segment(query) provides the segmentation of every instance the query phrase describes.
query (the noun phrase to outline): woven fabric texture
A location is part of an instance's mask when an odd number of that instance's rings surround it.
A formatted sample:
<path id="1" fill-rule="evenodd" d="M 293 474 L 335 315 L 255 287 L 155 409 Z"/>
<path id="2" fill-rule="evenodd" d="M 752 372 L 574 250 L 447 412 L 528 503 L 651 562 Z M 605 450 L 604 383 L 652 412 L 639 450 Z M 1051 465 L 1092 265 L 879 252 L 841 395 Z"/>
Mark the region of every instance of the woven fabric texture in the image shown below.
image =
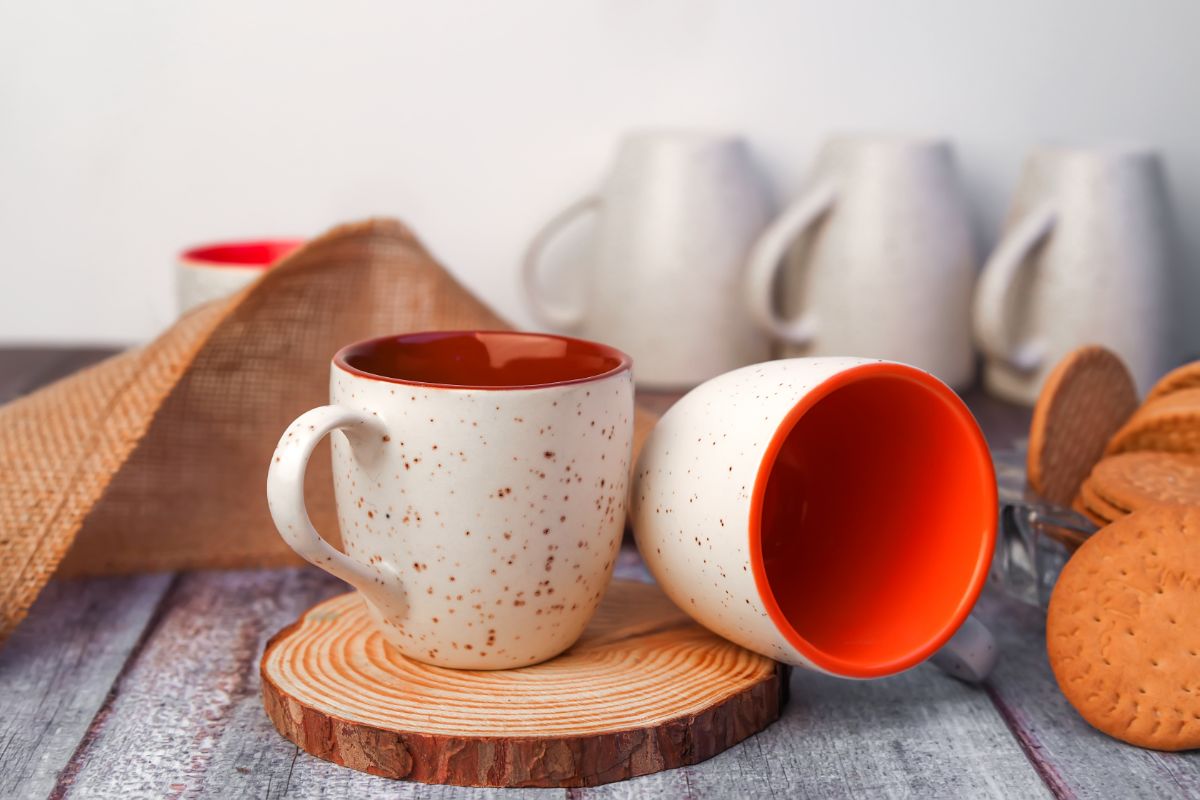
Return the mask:
<path id="1" fill-rule="evenodd" d="M 500 329 L 510 327 L 443 269 L 402 224 L 385 219 L 342 226 L 300 249 L 237 296 L 196 309 L 148 345 L 113 358 L 0 408 L 0 642 L 12 631 L 49 578 L 136 571 L 284 565 L 299 562 L 275 531 L 265 501 L 265 468 L 281 431 L 300 413 L 328 401 L 329 361 L 339 346 L 367 337 L 417 330 Z M 309 511 L 319 530 L 336 540 L 329 458 L 318 454 L 310 463 Z M 642 436 L 653 425 L 653 416 L 641 413 L 638 422 Z"/>

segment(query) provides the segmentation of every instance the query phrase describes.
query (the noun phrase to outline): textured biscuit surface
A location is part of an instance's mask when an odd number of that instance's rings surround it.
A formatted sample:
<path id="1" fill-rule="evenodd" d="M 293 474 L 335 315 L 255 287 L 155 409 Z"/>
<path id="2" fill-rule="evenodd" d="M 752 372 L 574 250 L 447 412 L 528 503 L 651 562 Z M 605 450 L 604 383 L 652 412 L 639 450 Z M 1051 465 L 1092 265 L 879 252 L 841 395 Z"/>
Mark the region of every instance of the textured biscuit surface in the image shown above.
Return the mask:
<path id="1" fill-rule="evenodd" d="M 1047 644 L 1050 663 L 1062 692 L 1085 720 L 1104 733 L 1135 745 L 1162 750 L 1180 750 L 1200 747 L 1200 603 L 1200 508 L 1158 507 L 1132 513 L 1097 533 L 1081 546 L 1064 569 L 1052 593 L 1047 622 Z"/>
<path id="2" fill-rule="evenodd" d="M 1200 388 L 1184 389 L 1148 401 L 1131 416 L 1128 420 L 1113 436 L 1105 450 L 1109 454 L 1137 451 L 1179 452 L 1200 454 Z"/>
<path id="3" fill-rule="evenodd" d="M 1184 389 L 1200 388 L 1200 361 L 1193 361 L 1170 372 L 1158 381 L 1147 395 L 1147 400 L 1153 400 Z"/>
<path id="4" fill-rule="evenodd" d="M 1093 478 L 1089 477 L 1080 488 L 1079 497 L 1080 503 L 1093 514 L 1101 518 L 1106 524 L 1122 517 L 1129 513 L 1129 509 L 1114 504 L 1096 492 Z"/>
<path id="5" fill-rule="evenodd" d="M 1044 498 L 1065 505 L 1070 504 L 1077 494 L 1080 484 L 1103 454 L 1111 436 L 1132 416 L 1138 404 L 1135 385 L 1124 363 L 1112 351 L 1096 346 L 1086 346 L 1071 352 L 1056 366 L 1045 383 L 1034 410 L 1030 432 L 1027 471 L 1030 486 Z"/>
<path id="6" fill-rule="evenodd" d="M 1200 506 L 1200 455 L 1148 452 L 1130 452 L 1108 457 L 1097 464 L 1081 491 L 1084 502 L 1089 504 L 1089 495 L 1094 494 L 1100 501 L 1125 510 L 1134 510 L 1157 505 L 1189 505 Z"/>
<path id="7" fill-rule="evenodd" d="M 1077 495 L 1071 504 L 1072 509 L 1085 517 L 1097 527 L 1103 527 L 1112 521 L 1095 512 L 1085 505 L 1081 495 Z"/>

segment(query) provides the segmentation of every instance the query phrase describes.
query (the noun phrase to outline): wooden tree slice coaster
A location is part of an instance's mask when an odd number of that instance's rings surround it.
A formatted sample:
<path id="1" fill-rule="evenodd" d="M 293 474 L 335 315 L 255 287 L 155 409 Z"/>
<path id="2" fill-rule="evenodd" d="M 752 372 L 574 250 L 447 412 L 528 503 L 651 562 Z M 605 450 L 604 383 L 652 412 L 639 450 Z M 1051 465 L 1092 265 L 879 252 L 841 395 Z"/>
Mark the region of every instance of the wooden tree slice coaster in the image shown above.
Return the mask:
<path id="1" fill-rule="evenodd" d="M 269 718 L 283 735 L 316 757 L 377 775 L 429 783 L 503 787 L 569 787 L 597 785 L 705 761 L 776 721 L 786 700 L 788 668 L 728 642 L 690 620 L 653 585 L 615 580 L 581 640 L 563 655 L 532 667 L 500 671 L 462 671 L 431 666 L 402 657 L 375 631 L 356 592 L 317 605 L 270 640 L 261 661 L 264 704 Z"/>

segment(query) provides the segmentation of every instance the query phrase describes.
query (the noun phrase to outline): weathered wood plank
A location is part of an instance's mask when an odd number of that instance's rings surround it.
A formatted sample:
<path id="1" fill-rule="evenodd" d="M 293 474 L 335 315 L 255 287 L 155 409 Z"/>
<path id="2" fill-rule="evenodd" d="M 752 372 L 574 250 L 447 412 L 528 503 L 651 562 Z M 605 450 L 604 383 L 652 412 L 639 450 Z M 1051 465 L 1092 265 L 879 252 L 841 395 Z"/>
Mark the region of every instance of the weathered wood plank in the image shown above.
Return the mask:
<path id="1" fill-rule="evenodd" d="M 291 800 L 318 800 L 322 798 L 371 798 L 375 800 L 565 800 L 568 796 L 566 789 L 495 789 L 440 786 L 398 781 L 373 776 L 335 765 L 301 752 L 296 759 L 284 793 L 266 795 Z"/>
<path id="2" fill-rule="evenodd" d="M 330 796 L 562 798 L 563 791 L 496 794 L 472 790 L 452 790 L 395 782 L 348 770 L 301 753 L 273 729 L 261 706 L 258 660 L 266 640 L 316 602 L 346 590 L 345 585 L 313 568 L 287 570 L 192 573 L 181 577 L 156 628 L 114 688 L 111 702 L 105 707 L 56 788 L 56 797 L 116 796 L 301 798 Z"/>
<path id="3" fill-rule="evenodd" d="M 716 798 L 955 797 L 1033 798 L 1050 796 L 982 690 L 966 686 L 927 665 L 893 678 L 870 682 L 850 682 L 796 669 L 793 673 L 790 704 L 780 722 L 708 762 L 696 766 L 582 791 L 578 798 L 614 800 L 647 796 Z"/>
<path id="4" fill-rule="evenodd" d="M 261 708 L 257 664 L 265 639 L 316 601 L 345 590 L 344 585 L 314 569 L 192 574 L 181 577 L 158 624 L 124 674 L 53 791 L 56 797 L 130 796 L 181 797 L 301 797 L 344 796 L 412 797 L 501 797 L 465 789 L 463 794 L 436 795 L 437 787 L 420 787 L 359 774 L 302 754 L 274 731 Z M 563 797 L 559 792 L 528 794 L 532 797 Z"/>
<path id="5" fill-rule="evenodd" d="M 0 347 L 0 404 L 30 392 L 42 386 L 115 354 L 117 349 L 102 347 L 60 348 L 56 347 Z"/>
<path id="6" fill-rule="evenodd" d="M 1061 694 L 1048 664 L 1044 642 L 1044 612 L 987 591 L 976 611 L 992 629 L 1003 652 L 989 684 L 990 694 L 1029 757 L 1049 786 L 1061 797 L 1101 797 L 1146 798 L 1181 797 L 1200 798 L 1200 751 L 1185 753 L 1163 753 L 1136 748 L 1107 737 L 1084 722 Z"/>
<path id="7" fill-rule="evenodd" d="M 0 797 L 23 798 L 44 797 L 50 792 L 105 700 L 115 679 L 136 649 L 173 578 L 168 573 L 127 578 L 109 578 L 50 582 L 0 653 Z"/>
<path id="8" fill-rule="evenodd" d="M 55 796 L 114 797 L 282 796 L 297 749 L 270 729 L 259 703 L 258 659 L 266 639 L 312 604 L 345 589 L 344 585 L 315 568 L 269 571 L 203 572 L 181 575 L 151 636 L 114 686 L 113 693 L 64 772 L 54 792 Z"/>

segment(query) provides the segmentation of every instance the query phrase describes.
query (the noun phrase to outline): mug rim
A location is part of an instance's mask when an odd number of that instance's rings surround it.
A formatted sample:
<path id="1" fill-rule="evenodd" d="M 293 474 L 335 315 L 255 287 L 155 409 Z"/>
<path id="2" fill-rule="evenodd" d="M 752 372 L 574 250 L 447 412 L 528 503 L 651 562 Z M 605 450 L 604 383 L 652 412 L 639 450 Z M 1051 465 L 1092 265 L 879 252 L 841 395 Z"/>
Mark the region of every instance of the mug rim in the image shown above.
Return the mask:
<path id="1" fill-rule="evenodd" d="M 788 643 L 819 669 L 838 676 L 852 678 L 878 678 L 896 674 L 924 662 L 948 642 L 970 615 L 987 580 L 998 534 L 998 491 L 990 452 L 985 437 L 967 406 L 953 390 L 928 372 L 899 362 L 878 361 L 843 369 L 813 387 L 791 408 L 776 428 L 759 463 L 751 495 L 748 532 L 748 555 L 756 592 L 772 624 Z M 835 391 L 867 378 L 883 376 L 912 380 L 941 399 L 965 427 L 979 469 L 993 478 L 984 482 L 988 505 L 997 511 L 987 518 L 969 582 L 953 613 L 925 643 L 902 656 L 866 666 L 824 651 L 796 630 L 776 599 L 766 571 L 762 543 L 762 518 L 767 486 L 778 456 L 800 419 L 817 404 Z"/>
<path id="2" fill-rule="evenodd" d="M 305 240 L 300 238 L 280 237 L 210 242 L 190 247 L 181 252 L 179 260 L 184 266 L 204 268 L 257 269 L 267 269 L 305 244 Z M 238 253 L 245 253 L 257 251 L 257 257 L 238 257 Z"/>
<path id="3" fill-rule="evenodd" d="M 451 390 L 474 391 L 508 391 L 544 389 L 595 382 L 632 370 L 632 358 L 624 352 L 605 344 L 589 340 L 549 333 L 490 329 L 459 329 L 455 330 L 431 330 L 381 336 L 357 341 L 341 347 L 333 356 L 332 365 L 353 377 L 401 385 Z M 463 383 L 448 383 L 402 378 L 361 369 L 350 364 L 346 359 L 358 350 L 389 343 L 400 345 L 407 343 L 414 344 L 439 339 L 470 336 L 479 341 L 483 339 L 510 338 L 557 341 L 580 346 L 596 354 L 617 360 L 616 366 L 596 374 L 562 380 L 520 384 L 487 385 Z"/>

